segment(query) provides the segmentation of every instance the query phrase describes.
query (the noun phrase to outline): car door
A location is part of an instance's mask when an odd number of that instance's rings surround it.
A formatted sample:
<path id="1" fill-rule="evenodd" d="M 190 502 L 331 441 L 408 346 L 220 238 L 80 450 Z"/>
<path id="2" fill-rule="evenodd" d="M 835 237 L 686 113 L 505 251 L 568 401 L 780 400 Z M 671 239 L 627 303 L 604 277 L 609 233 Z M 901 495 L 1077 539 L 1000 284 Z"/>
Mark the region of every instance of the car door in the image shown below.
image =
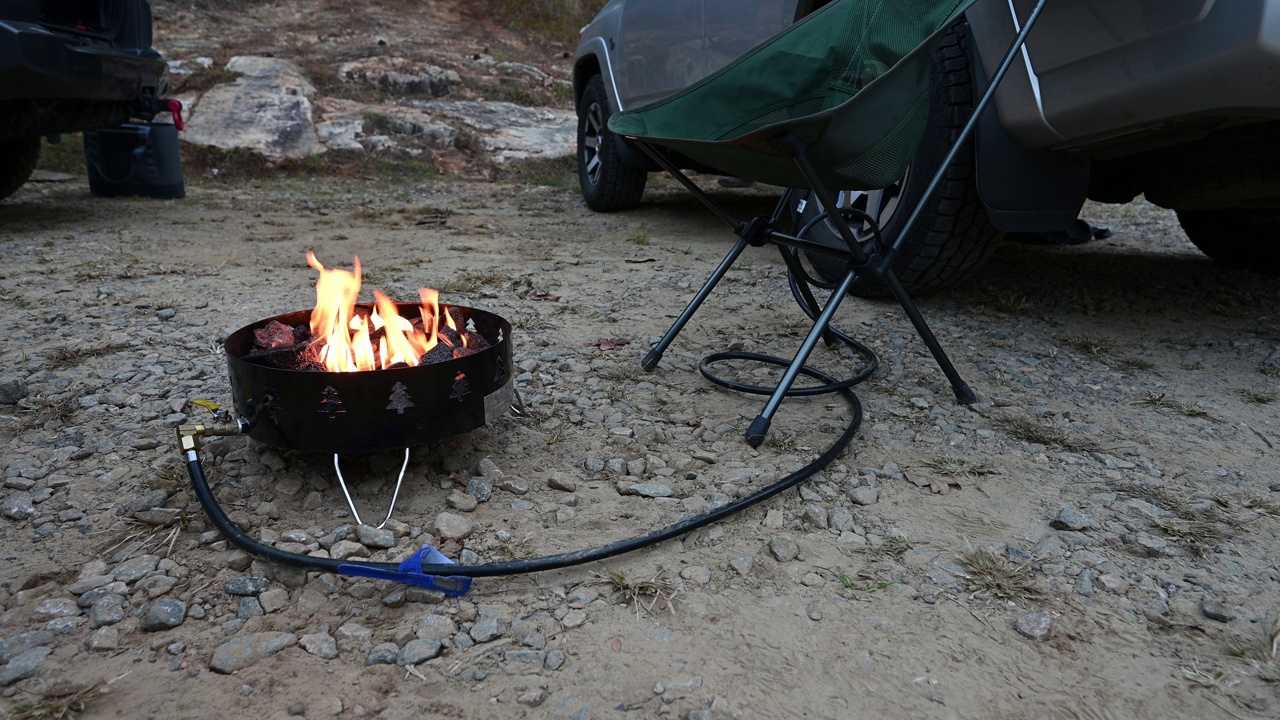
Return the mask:
<path id="1" fill-rule="evenodd" d="M 706 73 L 712 73 L 726 65 L 778 32 L 795 19 L 798 0 L 703 0 L 703 25 L 706 44 Z"/>
<path id="2" fill-rule="evenodd" d="M 624 109 L 633 109 L 676 92 L 695 82 L 707 73 L 702 21 L 704 0 L 630 0 L 624 5 L 616 55 L 621 66 L 618 81 L 619 102 Z"/>

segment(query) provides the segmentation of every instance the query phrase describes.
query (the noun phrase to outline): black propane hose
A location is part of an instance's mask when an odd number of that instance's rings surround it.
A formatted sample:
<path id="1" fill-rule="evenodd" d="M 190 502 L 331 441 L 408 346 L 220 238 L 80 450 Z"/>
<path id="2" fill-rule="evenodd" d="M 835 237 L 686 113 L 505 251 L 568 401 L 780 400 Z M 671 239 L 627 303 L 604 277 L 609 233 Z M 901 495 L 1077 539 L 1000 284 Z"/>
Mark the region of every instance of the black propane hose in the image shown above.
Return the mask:
<path id="1" fill-rule="evenodd" d="M 474 565 L 421 564 L 421 574 L 472 578 L 505 576 L 554 570 L 598 561 L 657 544 L 716 522 L 775 496 L 814 475 L 841 454 L 859 430 L 863 416 L 861 404 L 855 394 L 846 387 L 836 390 L 850 406 L 851 416 L 848 426 L 832 445 L 814 460 L 775 483 L 747 496 L 709 512 L 693 516 L 649 534 L 624 540 L 608 545 L 530 559 Z M 399 563 L 354 563 L 287 552 L 256 540 L 238 528 L 224 512 L 211 491 L 196 448 L 186 448 L 186 465 L 197 498 L 215 527 L 229 540 L 241 548 L 263 559 L 296 568 L 345 574 L 343 567 L 350 568 L 354 565 L 391 572 L 400 571 Z M 831 385 L 838 384 L 836 379 L 816 369 L 806 366 L 800 371 L 821 382 Z M 769 358 L 765 361 L 785 365 L 790 364 L 780 358 Z"/>

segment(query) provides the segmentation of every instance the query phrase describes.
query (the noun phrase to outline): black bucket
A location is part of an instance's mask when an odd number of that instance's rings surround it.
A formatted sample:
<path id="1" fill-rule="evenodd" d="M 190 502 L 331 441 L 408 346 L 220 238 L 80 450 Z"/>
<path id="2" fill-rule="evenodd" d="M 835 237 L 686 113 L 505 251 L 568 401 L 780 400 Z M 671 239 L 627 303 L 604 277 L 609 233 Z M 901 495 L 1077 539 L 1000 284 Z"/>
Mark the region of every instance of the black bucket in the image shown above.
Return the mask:
<path id="1" fill-rule="evenodd" d="M 91 194 L 104 197 L 135 196 L 168 199 L 185 197 L 185 189 L 178 138 L 178 130 L 173 124 L 129 122 L 118 127 L 84 133 L 85 154 Z"/>

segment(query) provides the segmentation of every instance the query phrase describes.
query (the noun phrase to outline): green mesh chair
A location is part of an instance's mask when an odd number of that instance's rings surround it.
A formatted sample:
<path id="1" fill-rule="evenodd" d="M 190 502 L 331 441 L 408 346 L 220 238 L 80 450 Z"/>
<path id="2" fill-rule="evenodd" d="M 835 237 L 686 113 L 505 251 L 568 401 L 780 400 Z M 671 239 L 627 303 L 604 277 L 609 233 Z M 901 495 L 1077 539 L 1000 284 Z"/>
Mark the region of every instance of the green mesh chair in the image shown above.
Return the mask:
<path id="1" fill-rule="evenodd" d="M 975 0 L 834 0 L 724 68 L 678 94 L 639 109 L 613 115 L 608 129 L 630 140 L 731 226 L 740 239 L 663 338 L 643 359 L 644 368 L 651 371 L 694 313 L 747 246 L 778 245 L 790 270 L 793 293 L 815 324 L 777 384 L 745 435 L 752 447 L 761 444 L 784 397 L 816 394 L 813 388 L 792 388 L 799 373 L 818 376 L 804 365 L 819 340 L 833 341 L 838 334 L 829 323 L 857 277 L 880 278 L 901 305 L 949 381 L 959 401 L 968 405 L 978 399 L 955 369 L 891 267 L 901 241 L 915 223 L 925 203 L 969 136 L 1048 0 L 1038 1 L 954 144 L 896 238 L 886 243 L 872 217 L 849 210 L 824 213 L 846 245 L 836 249 L 777 229 L 795 190 L 786 191 L 772 214 L 741 222 L 676 168 L 666 153 L 674 153 L 738 177 L 784 188 L 808 188 L 823 208 L 838 208 L 832 190 L 869 190 L 883 188 L 902 179 L 924 133 L 929 105 L 931 58 L 947 29 Z M 824 306 L 818 306 L 797 258 L 800 249 L 845 261 L 848 270 Z M 860 239 L 848 225 L 847 213 L 856 214 L 872 231 Z"/>

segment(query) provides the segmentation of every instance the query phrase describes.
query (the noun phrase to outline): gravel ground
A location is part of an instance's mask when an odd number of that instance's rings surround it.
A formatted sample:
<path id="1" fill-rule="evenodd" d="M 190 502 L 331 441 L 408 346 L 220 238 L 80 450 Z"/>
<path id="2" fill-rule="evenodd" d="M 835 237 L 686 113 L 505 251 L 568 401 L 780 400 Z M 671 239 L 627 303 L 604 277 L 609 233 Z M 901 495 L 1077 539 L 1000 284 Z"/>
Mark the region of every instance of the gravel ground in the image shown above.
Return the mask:
<path id="1" fill-rule="evenodd" d="M 760 401 L 714 387 L 696 372 L 697 359 L 718 348 L 789 354 L 806 329 L 784 286 L 781 260 L 763 249 L 745 255 L 652 375 L 637 365 L 730 243 L 730 233 L 671 184 L 658 183 L 637 212 L 595 216 L 568 190 L 472 183 L 262 182 L 238 186 L 193 184 L 184 202 L 90 199 L 80 183 L 32 184 L 0 207 L 2 374 L 0 381 L 0 548 L 9 567 L 0 594 L 0 708 L 17 715 L 83 702 L 90 717 L 954 717 L 1275 717 L 1278 710 L 1280 419 L 1279 287 L 1273 279 L 1218 268 L 1187 245 L 1170 214 L 1146 205 L 1088 208 L 1088 218 L 1115 231 L 1113 238 L 1067 249 L 1006 245 L 978 280 L 921 307 L 983 403 L 959 407 L 896 305 L 848 301 L 836 323 L 878 352 L 882 366 L 859 390 L 866 416 L 853 448 L 795 491 L 675 541 L 590 567 L 478 582 L 467 597 L 276 567 L 253 559 L 211 530 L 180 471 L 175 426 L 210 417 L 195 399 L 231 405 L 220 341 L 243 324 L 312 304 L 308 248 L 333 267 L 360 255 L 369 288 L 410 300 L 421 285 L 441 288 L 443 300 L 487 308 L 514 322 L 517 384 L 529 412 L 413 452 L 401 505 L 386 531 L 353 526 L 327 458 L 227 438 L 204 450 L 215 492 L 236 521 L 265 543 L 322 556 L 398 560 L 431 541 L 464 562 L 506 560 L 606 544 L 730 502 L 813 460 L 849 422 L 850 409 L 834 396 L 786 402 L 765 445 L 752 450 L 740 438 Z M 384 512 L 399 459 L 394 453 L 344 459 L 365 513 Z M 765 191 L 716 191 L 743 215 L 769 204 Z M 848 351 L 819 348 L 814 363 L 837 374 L 857 369 Z M 774 372 L 745 365 L 726 371 L 759 383 Z"/>

